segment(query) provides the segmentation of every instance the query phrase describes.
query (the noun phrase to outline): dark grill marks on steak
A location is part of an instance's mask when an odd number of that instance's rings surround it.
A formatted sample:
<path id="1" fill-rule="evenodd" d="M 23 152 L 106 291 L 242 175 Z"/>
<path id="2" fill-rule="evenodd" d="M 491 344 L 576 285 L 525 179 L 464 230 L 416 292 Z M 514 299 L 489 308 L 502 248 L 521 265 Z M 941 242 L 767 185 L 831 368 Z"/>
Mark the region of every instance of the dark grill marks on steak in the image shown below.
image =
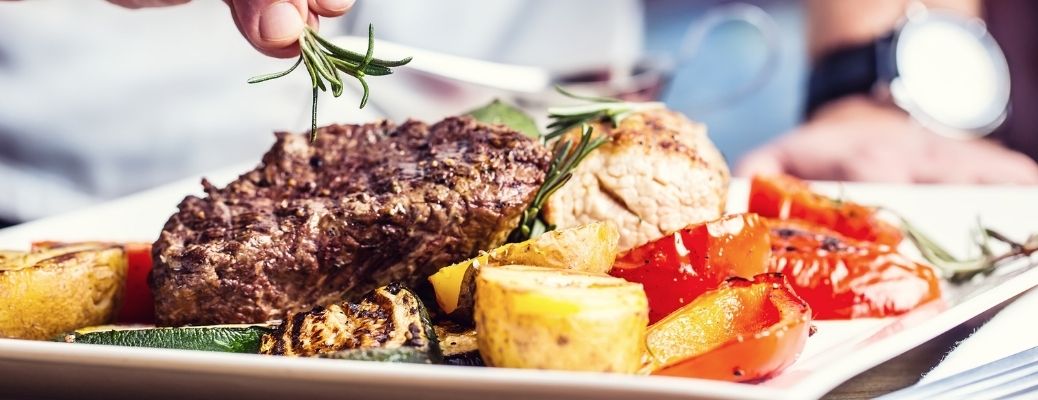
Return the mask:
<path id="1" fill-rule="evenodd" d="M 251 323 L 281 318 L 287 313 L 308 310 L 312 305 L 333 303 L 345 296 L 361 295 L 379 285 L 396 280 L 415 283 L 436 269 L 472 256 L 503 241 L 542 182 L 551 155 L 543 146 L 507 128 L 481 124 L 467 117 L 451 117 L 431 126 L 412 120 L 398 127 L 389 122 L 360 125 L 334 125 L 320 129 L 317 142 L 311 145 L 305 136 L 278 132 L 276 145 L 263 157 L 262 164 L 221 189 L 203 181 L 206 197 L 187 196 L 167 223 L 153 249 L 155 262 L 153 277 L 159 325 Z"/>

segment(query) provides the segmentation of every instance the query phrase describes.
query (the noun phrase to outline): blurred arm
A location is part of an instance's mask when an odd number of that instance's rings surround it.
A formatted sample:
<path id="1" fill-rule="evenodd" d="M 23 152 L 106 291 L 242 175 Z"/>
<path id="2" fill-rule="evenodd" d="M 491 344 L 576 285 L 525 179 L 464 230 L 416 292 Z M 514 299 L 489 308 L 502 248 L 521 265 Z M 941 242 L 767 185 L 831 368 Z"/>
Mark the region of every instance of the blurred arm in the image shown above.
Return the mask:
<path id="1" fill-rule="evenodd" d="M 827 52 L 848 44 L 858 44 L 868 42 L 890 31 L 904 14 L 911 0 L 805 0 L 808 19 L 808 51 L 812 61 Z M 925 0 L 920 2 L 931 8 L 949 9 L 964 15 L 981 16 L 981 0 Z"/>
<path id="2" fill-rule="evenodd" d="M 738 175 L 785 173 L 810 179 L 918 183 L 1005 183 L 1038 184 L 1038 164 L 1026 155 L 1006 148 L 993 141 L 983 139 L 959 140 L 933 134 L 910 118 L 906 113 L 888 102 L 878 101 L 866 94 L 848 96 L 825 104 L 800 126 L 745 155 L 735 168 Z M 808 52 L 812 61 L 829 52 L 844 46 L 867 43 L 891 31 L 910 5 L 910 0 L 806 0 L 808 20 Z M 966 15 L 980 16 L 981 0 L 927 0 L 921 2 L 930 8 L 951 9 Z"/>

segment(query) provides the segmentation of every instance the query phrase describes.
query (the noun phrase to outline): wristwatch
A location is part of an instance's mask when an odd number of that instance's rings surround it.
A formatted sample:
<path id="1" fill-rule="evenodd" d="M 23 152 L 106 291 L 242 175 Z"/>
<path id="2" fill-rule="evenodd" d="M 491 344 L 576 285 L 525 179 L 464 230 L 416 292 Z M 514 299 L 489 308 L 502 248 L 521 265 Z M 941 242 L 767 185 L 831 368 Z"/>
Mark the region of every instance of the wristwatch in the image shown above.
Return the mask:
<path id="1" fill-rule="evenodd" d="M 1005 119 L 1009 106 L 1010 79 L 1007 62 L 1000 48 L 979 18 L 967 18 L 950 12 L 925 8 L 921 5 L 911 7 L 894 31 L 869 43 L 839 49 L 821 57 L 813 67 L 809 80 L 806 112 L 809 116 L 822 105 L 834 99 L 853 94 L 869 94 L 900 107 L 921 124 L 940 134 L 957 137 L 981 137 L 996 129 Z"/>

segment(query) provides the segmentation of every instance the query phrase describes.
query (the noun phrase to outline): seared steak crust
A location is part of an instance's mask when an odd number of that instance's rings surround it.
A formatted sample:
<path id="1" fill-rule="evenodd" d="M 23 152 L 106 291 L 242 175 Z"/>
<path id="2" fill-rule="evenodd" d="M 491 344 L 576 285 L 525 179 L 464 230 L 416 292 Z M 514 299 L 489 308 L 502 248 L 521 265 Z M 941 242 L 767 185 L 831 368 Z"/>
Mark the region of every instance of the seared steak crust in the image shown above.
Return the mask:
<path id="1" fill-rule="evenodd" d="M 152 277 L 158 324 L 167 326 L 262 322 L 365 293 L 394 279 L 414 283 L 439 268 L 472 256 L 503 241 L 543 181 L 550 155 L 547 149 L 516 132 L 502 127 L 482 124 L 466 117 L 452 117 L 430 126 L 413 120 L 396 127 L 391 121 L 362 125 L 334 125 L 320 129 L 316 143 L 311 144 L 304 135 L 278 133 L 276 145 L 264 156 L 261 165 L 221 189 L 203 180 L 206 197 L 187 196 L 166 224 L 153 249 L 155 263 Z"/>

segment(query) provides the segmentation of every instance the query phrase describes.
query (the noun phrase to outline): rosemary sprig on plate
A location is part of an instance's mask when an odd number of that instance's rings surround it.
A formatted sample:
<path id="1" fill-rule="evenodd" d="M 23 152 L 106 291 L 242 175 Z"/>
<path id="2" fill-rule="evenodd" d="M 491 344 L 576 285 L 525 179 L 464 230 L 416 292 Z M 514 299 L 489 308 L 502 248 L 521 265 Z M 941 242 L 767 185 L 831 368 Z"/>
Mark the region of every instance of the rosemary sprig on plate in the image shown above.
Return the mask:
<path id="1" fill-rule="evenodd" d="M 609 139 L 604 135 L 592 139 L 592 128 L 584 122 L 581 126 L 582 133 L 580 139 L 576 144 L 568 139 L 557 144 L 554 149 L 554 156 L 549 166 L 544 182 L 535 195 L 533 200 L 521 216 L 519 225 L 510 233 L 509 242 L 520 242 L 537 236 L 546 231 L 553 230 L 554 226 L 546 224 L 542 219 L 540 214 L 545 201 L 572 178 L 572 171 L 594 150 Z"/>
<path id="2" fill-rule="evenodd" d="M 640 111 L 663 108 L 663 103 L 655 102 L 626 102 L 615 98 L 584 96 L 575 94 L 566 90 L 560 86 L 555 86 L 558 92 L 570 98 L 588 101 L 588 104 L 554 107 L 548 109 L 549 117 L 553 120 L 547 127 L 549 131 L 543 137 L 545 141 L 550 141 L 583 124 L 601 120 L 607 120 L 611 122 L 613 127 L 617 127 L 627 116 Z"/>
<path id="3" fill-rule="evenodd" d="M 330 88 L 334 97 L 339 97 L 343 90 L 343 81 L 341 73 L 356 78 L 364 91 L 358 108 L 365 108 L 369 97 L 369 87 L 364 77 L 369 76 L 384 76 L 392 73 L 391 68 L 405 65 L 411 61 L 411 57 L 398 60 L 387 60 L 374 57 L 374 28 L 369 23 L 368 32 L 368 45 L 364 54 L 348 50 L 335 45 L 308 27 L 306 27 L 298 40 L 301 55 L 290 68 L 284 71 L 253 77 L 248 80 L 249 84 L 262 82 L 282 77 L 294 71 L 300 64 L 304 65 L 309 74 L 313 92 L 312 111 L 312 121 L 310 135 L 311 142 L 316 140 L 318 91 L 326 91 Z"/>
<path id="4" fill-rule="evenodd" d="M 953 255 L 904 218 L 900 218 L 903 230 L 924 258 L 944 273 L 945 277 L 954 283 L 960 283 L 968 281 L 975 276 L 994 272 L 997 268 L 1010 261 L 1030 256 L 1038 251 L 1038 235 L 1032 235 L 1024 242 L 1017 242 L 998 232 L 979 224 L 976 233 L 976 244 L 980 252 L 980 256 L 969 259 L 961 259 Z M 991 244 L 992 240 L 1008 245 L 1008 250 L 998 253 L 993 250 Z"/>
<path id="5" fill-rule="evenodd" d="M 544 182 L 535 195 L 534 199 L 522 215 L 518 225 L 509 236 L 509 242 L 521 242 L 555 228 L 544 221 L 541 214 L 544 204 L 550 196 L 563 186 L 572 178 L 573 170 L 594 150 L 608 141 L 608 135 L 592 136 L 593 128 L 589 125 L 601 121 L 609 121 L 615 129 L 626 117 L 640 111 L 665 107 L 662 103 L 653 102 L 641 103 L 633 103 L 611 98 L 582 96 L 570 92 L 559 86 L 555 86 L 558 92 L 568 97 L 589 102 L 586 104 L 548 108 L 549 116 L 552 120 L 548 127 L 549 132 L 541 136 L 542 143 L 548 144 L 579 126 L 582 132 L 577 142 L 565 138 L 555 141 L 553 146 L 554 154 Z"/>

